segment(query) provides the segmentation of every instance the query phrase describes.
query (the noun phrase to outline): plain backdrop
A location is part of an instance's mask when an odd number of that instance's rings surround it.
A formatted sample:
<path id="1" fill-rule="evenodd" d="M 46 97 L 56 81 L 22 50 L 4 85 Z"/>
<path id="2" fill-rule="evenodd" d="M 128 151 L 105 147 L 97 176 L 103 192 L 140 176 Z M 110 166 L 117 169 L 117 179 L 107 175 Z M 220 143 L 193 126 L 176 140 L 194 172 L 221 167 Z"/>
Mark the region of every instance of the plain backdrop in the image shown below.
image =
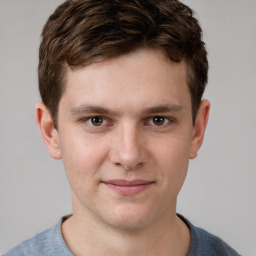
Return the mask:
<path id="1" fill-rule="evenodd" d="M 196 11 L 204 32 L 204 39 L 208 47 L 210 65 L 209 82 L 205 95 L 212 103 L 210 118 L 204 144 L 197 159 L 191 161 L 187 178 L 178 200 L 178 211 L 195 224 L 221 237 L 242 255 L 256 256 L 256 174 L 255 169 L 256 149 L 256 15 L 256 0 L 183 0 Z M 23 240 L 55 224 L 61 216 L 72 212 L 70 189 L 64 173 L 62 162 L 51 159 L 41 139 L 34 120 L 34 106 L 39 100 L 37 77 L 38 50 L 41 30 L 48 17 L 62 1 L 58 0 L 0 0 L 0 162 L 1 166 L 0 187 L 0 252 L 4 252 Z"/>

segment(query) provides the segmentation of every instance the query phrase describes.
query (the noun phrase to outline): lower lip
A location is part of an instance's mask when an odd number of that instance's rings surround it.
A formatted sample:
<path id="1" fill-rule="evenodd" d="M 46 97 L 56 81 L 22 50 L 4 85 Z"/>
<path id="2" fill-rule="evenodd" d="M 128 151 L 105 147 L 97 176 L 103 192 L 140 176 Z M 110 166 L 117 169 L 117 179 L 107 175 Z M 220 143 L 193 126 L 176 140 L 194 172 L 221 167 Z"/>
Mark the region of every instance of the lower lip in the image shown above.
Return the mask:
<path id="1" fill-rule="evenodd" d="M 114 191 L 121 195 L 124 195 L 129 196 L 138 194 L 142 192 L 151 186 L 153 183 L 142 184 L 138 185 L 118 185 L 114 184 L 104 183 L 105 185 Z"/>

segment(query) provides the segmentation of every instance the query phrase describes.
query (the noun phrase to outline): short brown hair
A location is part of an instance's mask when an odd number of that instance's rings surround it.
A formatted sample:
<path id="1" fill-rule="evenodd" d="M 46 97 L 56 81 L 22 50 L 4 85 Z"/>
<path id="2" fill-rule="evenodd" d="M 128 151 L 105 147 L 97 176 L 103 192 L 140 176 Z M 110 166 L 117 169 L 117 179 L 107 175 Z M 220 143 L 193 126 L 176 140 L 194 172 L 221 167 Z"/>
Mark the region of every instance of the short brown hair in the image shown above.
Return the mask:
<path id="1" fill-rule="evenodd" d="M 187 79 L 191 97 L 193 122 L 196 116 L 207 81 L 208 71 L 207 53 L 202 38 L 202 31 L 197 19 L 193 16 L 193 11 L 187 6 L 177 0 L 67 0 L 57 8 L 49 18 L 43 29 L 39 55 L 38 73 L 40 94 L 43 102 L 50 110 L 56 128 L 59 102 L 65 88 L 65 70 L 67 66 L 72 69 L 93 63 L 103 59 L 116 57 L 133 51 L 139 48 L 153 48 L 162 49 L 168 58 L 176 63 L 184 59 L 188 65 Z"/>

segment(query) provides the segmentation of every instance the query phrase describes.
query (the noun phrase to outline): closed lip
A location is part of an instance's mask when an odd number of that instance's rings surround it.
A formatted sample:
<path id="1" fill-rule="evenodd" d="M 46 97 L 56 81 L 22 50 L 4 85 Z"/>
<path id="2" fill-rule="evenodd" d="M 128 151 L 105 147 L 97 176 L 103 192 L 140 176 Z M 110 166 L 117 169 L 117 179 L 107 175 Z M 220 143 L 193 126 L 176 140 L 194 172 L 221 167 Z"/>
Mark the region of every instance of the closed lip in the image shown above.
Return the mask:
<path id="1" fill-rule="evenodd" d="M 121 180 L 111 180 L 103 181 L 103 183 L 119 186 L 133 186 L 144 185 L 148 185 L 155 182 L 151 181 L 145 180 L 134 180 L 128 181 L 130 180 L 125 180 L 119 179 Z"/>
<path id="2" fill-rule="evenodd" d="M 142 180 L 136 179 L 138 180 L 124 180 L 120 179 L 122 180 L 108 180 L 103 182 L 107 187 L 116 193 L 123 196 L 134 196 L 139 194 L 148 189 L 154 182 L 146 180 Z"/>

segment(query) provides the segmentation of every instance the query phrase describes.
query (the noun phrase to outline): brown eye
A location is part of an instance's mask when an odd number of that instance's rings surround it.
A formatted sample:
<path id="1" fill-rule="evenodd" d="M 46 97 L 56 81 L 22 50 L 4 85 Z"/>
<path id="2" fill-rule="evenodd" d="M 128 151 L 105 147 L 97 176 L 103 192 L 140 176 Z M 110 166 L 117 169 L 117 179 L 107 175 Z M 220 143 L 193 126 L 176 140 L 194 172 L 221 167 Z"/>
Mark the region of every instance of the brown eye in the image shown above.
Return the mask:
<path id="1" fill-rule="evenodd" d="M 89 123 L 91 123 L 91 125 L 96 126 L 101 126 L 104 122 L 104 118 L 99 116 L 95 116 L 97 117 L 93 117 L 89 119 Z"/>
<path id="2" fill-rule="evenodd" d="M 165 124 L 166 120 L 166 118 L 162 116 L 155 116 L 154 118 L 153 116 L 152 122 L 153 120 L 153 124 L 157 126 L 161 126 Z"/>

